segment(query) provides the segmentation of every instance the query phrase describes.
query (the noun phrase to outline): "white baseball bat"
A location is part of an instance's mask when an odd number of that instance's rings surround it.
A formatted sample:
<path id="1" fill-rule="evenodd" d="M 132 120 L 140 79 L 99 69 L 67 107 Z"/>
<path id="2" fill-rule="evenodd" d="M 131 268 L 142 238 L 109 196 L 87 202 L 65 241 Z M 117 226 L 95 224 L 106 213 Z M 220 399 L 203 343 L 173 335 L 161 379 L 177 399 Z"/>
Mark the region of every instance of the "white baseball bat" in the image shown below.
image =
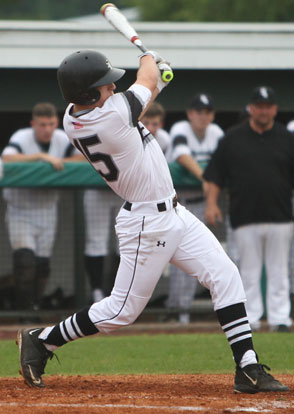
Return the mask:
<path id="1" fill-rule="evenodd" d="M 144 53 L 148 50 L 143 44 L 136 31 L 131 25 L 126 18 L 114 4 L 110 3 L 107 3 L 102 6 L 100 10 L 102 14 L 111 25 L 120 33 L 130 41 Z M 169 70 L 165 70 L 161 75 L 163 82 L 170 82 L 173 78 L 173 72 Z"/>

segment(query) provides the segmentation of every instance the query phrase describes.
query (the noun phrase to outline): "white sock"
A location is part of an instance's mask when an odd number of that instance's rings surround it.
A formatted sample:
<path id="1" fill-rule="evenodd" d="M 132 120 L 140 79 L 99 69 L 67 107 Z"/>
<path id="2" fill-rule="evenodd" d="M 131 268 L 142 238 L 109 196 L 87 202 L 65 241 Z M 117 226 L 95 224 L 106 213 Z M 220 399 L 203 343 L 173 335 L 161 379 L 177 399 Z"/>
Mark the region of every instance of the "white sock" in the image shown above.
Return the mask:
<path id="1" fill-rule="evenodd" d="M 46 340 L 49 334 L 54 327 L 54 326 L 50 327 L 46 327 L 39 335 L 38 338 L 42 340 Z M 53 345 L 47 344 L 43 342 L 43 344 L 48 351 L 54 352 L 58 347 L 55 345 Z"/>
<path id="2" fill-rule="evenodd" d="M 243 368 L 248 365 L 253 364 L 257 364 L 257 361 L 256 354 L 253 350 L 249 350 L 247 351 L 246 351 L 242 357 L 242 358 L 240 362 L 240 367 Z"/>

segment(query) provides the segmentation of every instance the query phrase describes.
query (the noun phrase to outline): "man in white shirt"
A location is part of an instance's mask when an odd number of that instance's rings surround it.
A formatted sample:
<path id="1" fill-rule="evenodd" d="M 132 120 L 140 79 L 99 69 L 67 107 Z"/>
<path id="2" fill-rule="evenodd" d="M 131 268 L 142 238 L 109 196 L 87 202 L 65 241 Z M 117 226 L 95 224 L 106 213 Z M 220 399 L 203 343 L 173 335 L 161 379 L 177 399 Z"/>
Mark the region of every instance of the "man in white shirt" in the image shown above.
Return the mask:
<path id="1" fill-rule="evenodd" d="M 100 332 L 109 333 L 134 322 L 146 306 L 167 263 L 171 262 L 179 266 L 193 277 L 198 277 L 210 290 L 217 315 L 230 344 L 236 364 L 235 392 L 285 391 L 289 389 L 266 373 L 263 365 L 259 364 L 253 347 L 251 331 L 246 314 L 244 303 L 246 299 L 239 273 L 236 267 L 229 259 L 217 240 L 204 224 L 178 203 L 167 162 L 158 143 L 140 121 L 144 111 L 166 85 L 161 78 L 161 71 L 170 68 L 155 52 L 147 51 L 140 58 L 140 64 L 135 83 L 127 90 L 121 93 L 114 93 L 117 81 L 123 76 L 125 70 L 113 68 L 108 59 L 100 53 L 89 50 L 82 50 L 74 53 L 64 59 L 58 70 L 58 80 L 65 99 L 69 102 L 64 118 L 64 127 L 72 143 L 80 150 L 113 190 L 125 201 L 117 217 L 116 228 L 120 249 L 120 263 L 111 295 L 79 311 L 57 325 L 38 329 L 23 329 L 18 332 L 17 340 L 19 348 L 21 371 L 26 383 L 32 387 L 43 387 L 42 375 L 47 362 L 55 349 L 73 340 Z"/>

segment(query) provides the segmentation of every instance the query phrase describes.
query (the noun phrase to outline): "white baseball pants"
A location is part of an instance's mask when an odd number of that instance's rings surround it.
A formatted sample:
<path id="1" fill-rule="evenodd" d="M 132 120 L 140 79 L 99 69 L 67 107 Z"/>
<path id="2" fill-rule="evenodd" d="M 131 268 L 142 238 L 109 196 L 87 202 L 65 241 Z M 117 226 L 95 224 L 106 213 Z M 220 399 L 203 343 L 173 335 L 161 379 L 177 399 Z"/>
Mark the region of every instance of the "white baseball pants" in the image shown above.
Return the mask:
<path id="1" fill-rule="evenodd" d="M 241 302 L 245 302 L 245 294 L 239 273 L 236 267 L 226 254 L 218 241 L 205 225 L 201 222 L 184 207 L 178 204 L 176 208 L 172 208 L 172 197 L 164 201 L 168 211 L 159 212 L 156 203 L 134 203 L 131 211 L 121 209 L 117 218 L 116 232 L 119 240 L 121 259 L 114 286 L 110 296 L 91 306 L 89 312 L 89 317 L 100 332 L 107 333 L 134 322 L 146 306 L 167 263 L 170 262 L 176 265 L 193 277 L 197 277 L 201 283 L 210 290 L 215 310 Z"/>
<path id="2" fill-rule="evenodd" d="M 293 230 L 293 224 L 292 223 L 281 223 L 253 224 L 239 227 L 234 231 L 240 257 L 240 271 L 248 301 L 246 307 L 250 324 L 254 327 L 259 328 L 260 324 L 260 320 L 264 311 L 261 289 L 261 279 L 263 262 L 265 264 L 267 279 L 266 299 L 267 317 L 268 322 L 272 327 L 282 324 L 287 326 L 291 326 L 290 311 L 290 297 L 288 271 L 288 262 L 290 246 Z"/>

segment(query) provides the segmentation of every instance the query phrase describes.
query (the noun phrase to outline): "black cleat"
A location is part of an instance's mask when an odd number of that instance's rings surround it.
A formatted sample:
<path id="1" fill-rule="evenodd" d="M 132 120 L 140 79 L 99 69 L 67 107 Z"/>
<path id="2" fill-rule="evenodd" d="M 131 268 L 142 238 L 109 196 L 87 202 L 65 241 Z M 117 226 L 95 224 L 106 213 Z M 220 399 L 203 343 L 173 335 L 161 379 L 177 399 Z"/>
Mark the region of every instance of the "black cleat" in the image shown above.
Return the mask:
<path id="1" fill-rule="evenodd" d="M 17 336 L 17 344 L 19 349 L 20 367 L 20 373 L 24 378 L 25 382 L 28 386 L 33 387 L 41 388 L 45 387 L 41 376 L 44 374 L 44 370 L 48 359 L 52 359 L 54 354 L 46 349 L 42 342 L 38 338 L 38 336 L 43 329 L 43 328 L 39 329 L 22 329 L 18 331 Z"/>
<path id="2" fill-rule="evenodd" d="M 237 367 L 236 369 L 234 391 L 237 393 L 247 393 L 252 394 L 260 392 L 282 392 L 289 391 L 289 388 L 281 383 L 277 380 L 271 375 L 265 371 L 265 367 L 268 371 L 270 368 L 265 365 L 261 364 L 250 364 L 243 368 Z"/>

